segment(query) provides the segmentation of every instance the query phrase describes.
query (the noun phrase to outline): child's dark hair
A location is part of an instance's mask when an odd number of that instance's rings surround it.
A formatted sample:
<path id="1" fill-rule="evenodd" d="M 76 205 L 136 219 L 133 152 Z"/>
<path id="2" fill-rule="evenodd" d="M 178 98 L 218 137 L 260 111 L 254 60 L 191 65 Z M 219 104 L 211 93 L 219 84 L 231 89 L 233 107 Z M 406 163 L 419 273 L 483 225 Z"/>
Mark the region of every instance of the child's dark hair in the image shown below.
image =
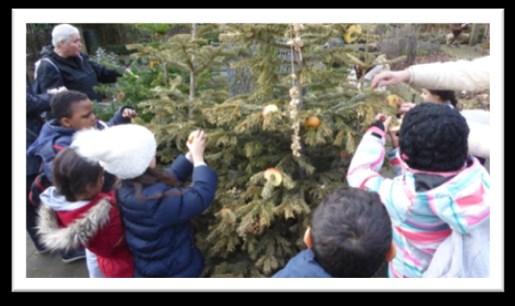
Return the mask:
<path id="1" fill-rule="evenodd" d="M 72 90 L 67 90 L 58 93 L 52 98 L 51 103 L 51 111 L 54 118 L 58 120 L 62 118 L 68 118 L 72 116 L 72 105 L 78 102 L 89 99 L 87 95 L 81 92 Z"/>
<path id="2" fill-rule="evenodd" d="M 102 167 L 98 164 L 87 160 L 82 157 L 72 148 L 65 148 L 55 157 L 53 167 L 54 183 L 59 192 L 64 195 L 67 201 L 77 201 L 76 195 L 84 194 L 87 190 L 88 186 L 96 184 L 104 172 Z"/>
<path id="3" fill-rule="evenodd" d="M 179 187 L 179 182 L 176 177 L 172 174 L 163 170 L 156 168 L 151 168 L 149 167 L 143 174 L 136 178 L 124 181 L 124 184 L 131 184 L 134 188 L 136 197 L 139 201 L 160 199 L 165 196 L 177 196 L 182 194 L 182 192 L 175 188 L 169 189 L 167 191 L 154 194 L 150 196 L 144 196 L 142 191 L 144 187 L 152 185 L 158 183 L 163 183 L 171 187 Z"/>
<path id="4" fill-rule="evenodd" d="M 312 217 L 311 228 L 313 245 L 312 249 L 319 264 L 333 277 L 371 277 L 385 261 L 386 256 L 391 246 L 392 238 L 392 231 L 390 218 L 377 193 L 364 191 L 356 188 L 340 188 L 327 196 L 324 200 L 316 209 Z"/>
<path id="5" fill-rule="evenodd" d="M 412 168 L 418 170 L 434 171 L 438 172 L 443 171 L 454 171 L 459 169 L 465 164 L 468 152 L 468 141 L 469 129 L 466 121 L 462 115 L 456 110 L 442 104 L 428 103 L 422 103 L 413 108 L 405 115 L 401 126 L 399 139 L 400 151 L 405 156 L 405 162 Z"/>
<path id="6" fill-rule="evenodd" d="M 456 108 L 458 103 L 457 98 L 456 100 L 455 92 L 450 90 L 438 90 L 428 89 L 429 92 L 433 95 L 439 96 L 441 100 L 445 102 L 448 101 L 450 102 L 452 106 Z"/>

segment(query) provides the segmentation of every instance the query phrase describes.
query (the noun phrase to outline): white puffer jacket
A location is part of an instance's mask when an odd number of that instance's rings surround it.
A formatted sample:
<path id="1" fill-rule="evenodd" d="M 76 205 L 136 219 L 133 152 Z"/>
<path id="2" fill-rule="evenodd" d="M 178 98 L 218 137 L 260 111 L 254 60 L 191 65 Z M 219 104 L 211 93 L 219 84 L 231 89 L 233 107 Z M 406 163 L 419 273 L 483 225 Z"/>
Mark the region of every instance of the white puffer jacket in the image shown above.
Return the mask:
<path id="1" fill-rule="evenodd" d="M 491 148 L 490 139 L 492 138 L 492 134 L 490 126 L 490 119 L 489 121 L 490 114 L 488 111 L 476 109 L 470 110 L 463 110 L 461 113 L 465 118 L 469 127 L 470 132 L 469 134 L 468 141 L 469 153 L 475 156 L 478 156 L 484 158 L 489 158 L 490 154 L 490 146 Z"/>

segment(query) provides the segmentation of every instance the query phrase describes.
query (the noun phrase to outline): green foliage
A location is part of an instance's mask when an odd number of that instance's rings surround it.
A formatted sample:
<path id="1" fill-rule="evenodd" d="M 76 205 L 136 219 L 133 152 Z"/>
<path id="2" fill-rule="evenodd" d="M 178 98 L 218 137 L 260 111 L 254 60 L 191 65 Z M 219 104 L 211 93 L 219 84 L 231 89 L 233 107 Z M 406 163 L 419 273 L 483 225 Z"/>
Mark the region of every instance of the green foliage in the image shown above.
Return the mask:
<path id="1" fill-rule="evenodd" d="M 119 107 L 118 103 L 94 103 L 94 111 L 97 118 L 105 122 L 109 121 L 117 110 L 118 106 Z"/>
<path id="2" fill-rule="evenodd" d="M 119 71 L 123 71 L 123 65 L 118 55 L 112 52 L 108 52 L 104 49 L 99 47 L 96 52 L 94 56 L 91 57 L 91 60 L 109 69 Z M 106 84 L 100 83 L 93 88 L 99 95 L 103 97 L 103 100 L 111 101 L 115 100 L 116 88 L 117 84 Z"/>
<path id="3" fill-rule="evenodd" d="M 185 24 L 173 24 L 153 23 L 146 23 L 142 24 L 134 24 L 134 27 L 138 30 L 145 34 L 153 36 L 158 35 L 164 35 L 172 31 L 189 31 L 189 25 Z"/>
<path id="4" fill-rule="evenodd" d="M 112 52 L 109 52 L 104 49 L 100 47 L 96 50 L 95 57 L 94 55 L 91 59 L 95 62 L 104 66 L 109 69 L 116 70 L 122 70 L 123 68 L 121 61 L 118 55 Z"/>

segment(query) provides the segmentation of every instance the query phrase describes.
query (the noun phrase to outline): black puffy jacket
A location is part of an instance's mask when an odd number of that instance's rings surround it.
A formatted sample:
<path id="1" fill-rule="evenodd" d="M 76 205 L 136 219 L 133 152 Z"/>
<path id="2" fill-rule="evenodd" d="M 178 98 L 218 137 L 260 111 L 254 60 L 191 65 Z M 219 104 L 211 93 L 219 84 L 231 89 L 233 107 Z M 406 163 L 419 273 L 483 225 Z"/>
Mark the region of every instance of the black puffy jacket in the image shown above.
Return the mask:
<path id="1" fill-rule="evenodd" d="M 37 89 L 37 93 L 45 93 L 49 89 L 65 86 L 67 89 L 80 91 L 88 95 L 91 100 L 101 101 L 101 97 L 94 91 L 93 87 L 100 83 L 114 83 L 121 74 L 116 71 L 108 69 L 90 60 L 86 54 L 81 53 L 80 56 L 64 58 L 54 52 L 47 49 L 48 50 L 42 52 L 42 57 L 36 71 Z"/>

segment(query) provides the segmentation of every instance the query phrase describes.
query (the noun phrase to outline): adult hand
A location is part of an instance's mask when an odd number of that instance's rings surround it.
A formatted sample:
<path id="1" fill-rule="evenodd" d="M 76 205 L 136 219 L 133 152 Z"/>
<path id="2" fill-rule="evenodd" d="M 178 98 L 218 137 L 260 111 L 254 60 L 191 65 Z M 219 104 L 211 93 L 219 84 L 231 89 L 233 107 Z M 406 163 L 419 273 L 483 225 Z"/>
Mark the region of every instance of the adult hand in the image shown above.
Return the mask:
<path id="1" fill-rule="evenodd" d="M 400 71 L 384 71 L 376 75 L 373 79 L 371 85 L 372 88 L 380 87 L 388 85 L 392 85 L 404 82 L 408 82 L 410 77 L 409 71 L 407 70 L 404 70 Z"/>

